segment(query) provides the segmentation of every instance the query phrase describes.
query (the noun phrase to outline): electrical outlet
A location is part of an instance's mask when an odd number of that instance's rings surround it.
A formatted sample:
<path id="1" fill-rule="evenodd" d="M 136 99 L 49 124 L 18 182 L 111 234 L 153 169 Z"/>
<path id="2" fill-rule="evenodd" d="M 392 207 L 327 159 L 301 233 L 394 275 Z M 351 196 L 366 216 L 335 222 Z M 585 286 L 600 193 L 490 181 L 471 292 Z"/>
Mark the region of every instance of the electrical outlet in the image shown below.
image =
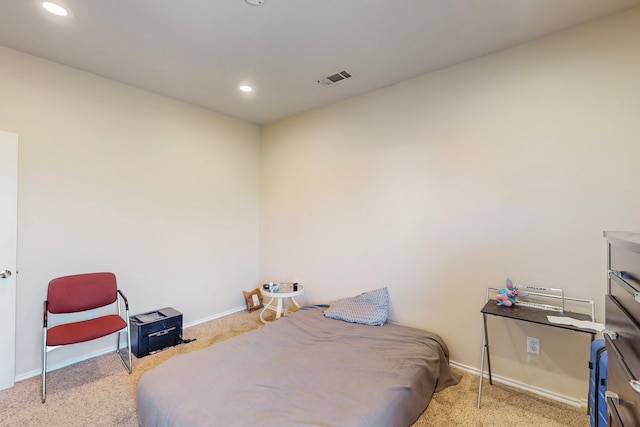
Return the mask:
<path id="1" fill-rule="evenodd" d="M 539 355 L 540 353 L 540 342 L 539 338 L 529 337 L 527 337 L 527 353 L 529 353 Z"/>

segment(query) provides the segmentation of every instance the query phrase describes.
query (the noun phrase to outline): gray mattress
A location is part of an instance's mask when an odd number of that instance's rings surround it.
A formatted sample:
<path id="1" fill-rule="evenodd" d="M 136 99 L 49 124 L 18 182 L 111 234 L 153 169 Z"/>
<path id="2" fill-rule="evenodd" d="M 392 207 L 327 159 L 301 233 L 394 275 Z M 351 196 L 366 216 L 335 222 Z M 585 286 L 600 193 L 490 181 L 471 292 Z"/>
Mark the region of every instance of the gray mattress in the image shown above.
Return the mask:
<path id="1" fill-rule="evenodd" d="M 437 334 L 409 327 L 388 323 L 383 326 L 366 326 L 326 318 L 322 315 L 327 306 L 309 306 L 265 326 L 201 350 L 176 356 L 142 376 L 137 387 L 137 413 L 140 426 L 305 426 L 315 425 L 346 426 L 407 426 L 413 423 L 427 407 L 433 393 L 458 382 L 458 377 L 449 370 L 448 348 Z"/>

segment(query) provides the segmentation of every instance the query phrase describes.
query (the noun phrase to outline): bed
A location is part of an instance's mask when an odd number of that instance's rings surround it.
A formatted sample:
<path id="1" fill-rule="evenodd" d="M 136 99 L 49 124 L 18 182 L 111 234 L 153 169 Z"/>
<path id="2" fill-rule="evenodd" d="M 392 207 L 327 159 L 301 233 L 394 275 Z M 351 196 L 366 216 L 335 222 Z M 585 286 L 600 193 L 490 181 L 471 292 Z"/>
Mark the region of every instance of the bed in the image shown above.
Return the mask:
<path id="1" fill-rule="evenodd" d="M 320 425 L 343 426 L 407 426 L 415 422 L 428 405 L 433 393 L 458 382 L 458 377 L 449 370 L 448 348 L 437 334 L 388 322 L 381 326 L 372 326 L 332 319 L 324 316 L 327 306 L 308 306 L 272 323 L 201 350 L 176 356 L 143 375 L 137 386 L 137 415 L 140 426 L 299 426 Z"/>

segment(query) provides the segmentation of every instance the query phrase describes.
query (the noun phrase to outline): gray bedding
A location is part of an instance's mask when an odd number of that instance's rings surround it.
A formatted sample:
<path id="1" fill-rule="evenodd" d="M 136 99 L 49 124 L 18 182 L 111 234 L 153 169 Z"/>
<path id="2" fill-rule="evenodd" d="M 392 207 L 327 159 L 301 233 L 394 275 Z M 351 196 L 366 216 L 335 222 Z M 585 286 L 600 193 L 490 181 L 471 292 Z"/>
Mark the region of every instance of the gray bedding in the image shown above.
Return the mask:
<path id="1" fill-rule="evenodd" d="M 426 408 L 434 392 L 457 383 L 458 379 L 449 369 L 448 348 L 437 334 L 387 322 L 384 326 L 368 326 L 324 318 L 323 313 L 327 306 L 310 306 L 257 329 L 198 351 L 176 356 L 143 375 L 137 386 L 137 413 L 140 426 L 309 426 L 313 425 L 342 426 L 407 426 L 413 423 Z"/>

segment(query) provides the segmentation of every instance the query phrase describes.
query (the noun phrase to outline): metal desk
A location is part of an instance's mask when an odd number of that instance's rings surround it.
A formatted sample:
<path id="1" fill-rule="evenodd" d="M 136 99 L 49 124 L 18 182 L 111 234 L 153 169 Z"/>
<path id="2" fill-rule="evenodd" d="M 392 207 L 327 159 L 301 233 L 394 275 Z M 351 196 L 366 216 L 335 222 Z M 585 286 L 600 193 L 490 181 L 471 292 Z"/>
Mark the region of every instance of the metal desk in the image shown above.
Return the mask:
<path id="1" fill-rule="evenodd" d="M 547 316 L 552 316 L 569 317 L 581 320 L 593 321 L 592 316 L 585 314 L 565 311 L 561 313 L 557 311 L 539 309 L 517 305 L 509 307 L 498 305 L 496 300 L 490 299 L 481 310 L 483 317 L 484 331 L 484 335 L 481 365 L 477 407 L 480 408 L 481 402 L 482 385 L 484 373 L 484 369 L 485 353 L 487 361 L 489 381 L 492 385 L 492 376 L 490 359 L 489 344 L 487 326 L 487 316 L 489 315 L 507 318 L 522 321 L 579 332 L 591 334 L 591 340 L 592 342 L 597 332 L 591 329 L 585 329 L 567 325 L 552 323 L 548 321 Z"/>

